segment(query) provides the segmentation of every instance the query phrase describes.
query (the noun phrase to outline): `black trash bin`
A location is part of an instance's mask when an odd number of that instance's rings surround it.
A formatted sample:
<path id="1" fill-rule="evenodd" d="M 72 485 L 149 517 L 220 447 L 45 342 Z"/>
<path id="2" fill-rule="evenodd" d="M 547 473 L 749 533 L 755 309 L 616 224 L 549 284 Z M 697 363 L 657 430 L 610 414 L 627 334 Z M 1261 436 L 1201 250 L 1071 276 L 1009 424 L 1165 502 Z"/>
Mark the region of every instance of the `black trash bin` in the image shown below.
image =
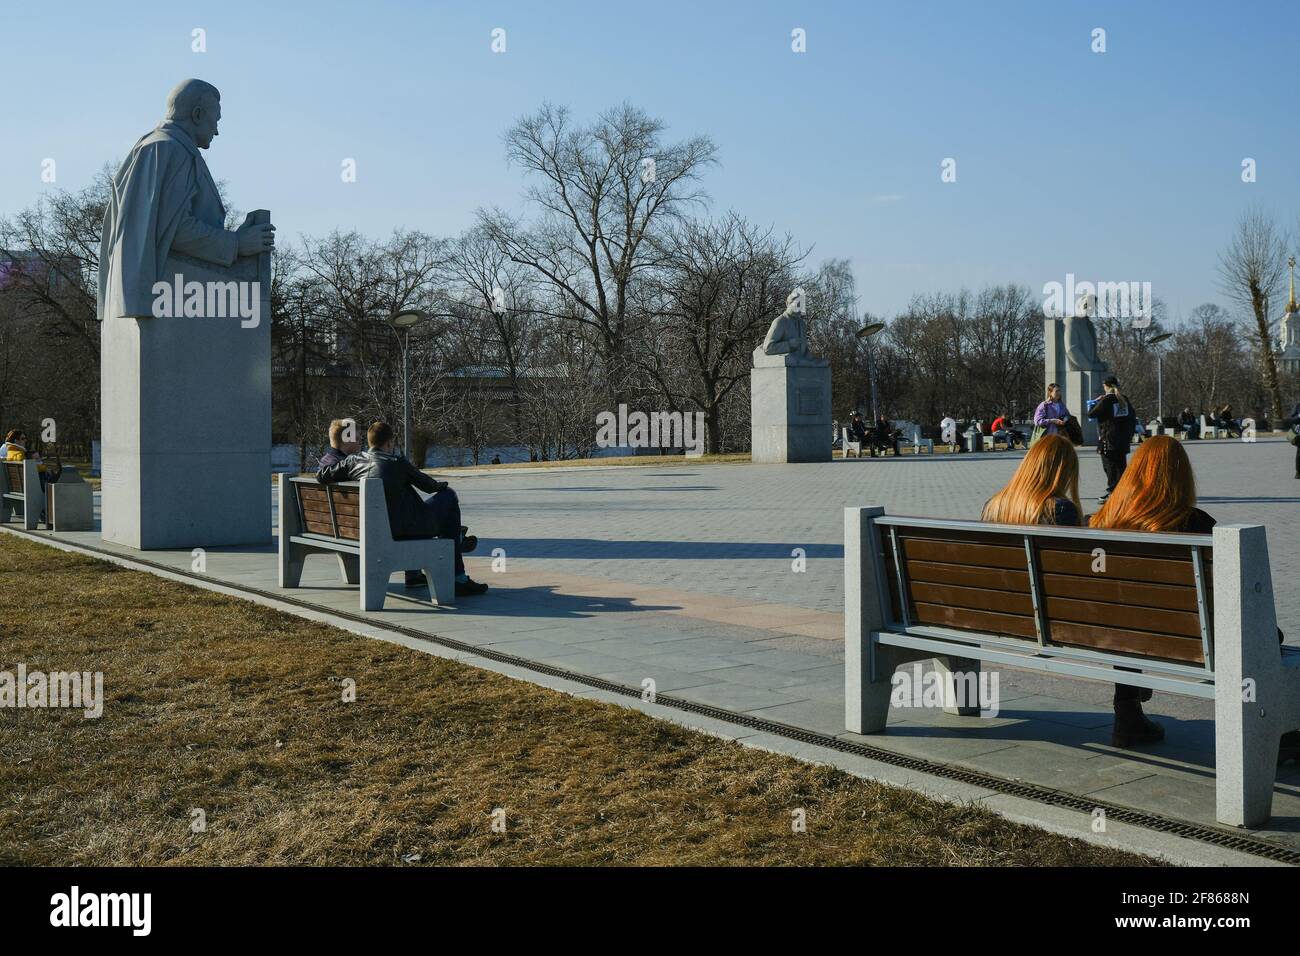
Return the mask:
<path id="1" fill-rule="evenodd" d="M 979 452 L 983 450 L 983 435 L 978 431 L 971 429 L 964 433 L 965 445 L 966 452 Z"/>

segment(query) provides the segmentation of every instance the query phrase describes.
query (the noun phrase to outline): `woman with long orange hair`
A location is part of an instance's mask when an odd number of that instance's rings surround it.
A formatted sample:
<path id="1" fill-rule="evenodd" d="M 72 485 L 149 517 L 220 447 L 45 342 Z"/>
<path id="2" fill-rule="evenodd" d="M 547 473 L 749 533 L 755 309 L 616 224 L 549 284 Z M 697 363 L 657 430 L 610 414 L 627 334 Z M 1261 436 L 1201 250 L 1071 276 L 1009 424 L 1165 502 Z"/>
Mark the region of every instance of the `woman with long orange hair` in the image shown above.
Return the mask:
<path id="1" fill-rule="evenodd" d="M 1140 444 L 1111 495 L 1089 522 L 1091 528 L 1208 534 L 1216 524 L 1215 519 L 1197 507 L 1195 479 L 1189 457 L 1181 443 L 1169 436 L 1155 436 Z M 1140 703 L 1151 699 L 1151 690 L 1116 683 L 1113 702 L 1116 719 L 1111 743 L 1120 748 L 1164 739 L 1164 728 L 1144 715 Z"/>
<path id="2" fill-rule="evenodd" d="M 1079 468 L 1077 455 L 1071 441 L 1059 434 L 1044 434 L 1033 444 L 1010 481 L 985 503 L 981 517 L 983 521 L 1008 524 L 1035 524 L 1080 525 L 1082 515 L 1078 491 Z"/>
<path id="3" fill-rule="evenodd" d="M 1110 497 L 1089 522 L 1090 527 L 1160 532 L 1210 533 L 1216 520 L 1197 507 L 1195 479 L 1190 460 L 1181 443 L 1169 436 L 1154 436 L 1139 445 L 1123 476 Z"/>

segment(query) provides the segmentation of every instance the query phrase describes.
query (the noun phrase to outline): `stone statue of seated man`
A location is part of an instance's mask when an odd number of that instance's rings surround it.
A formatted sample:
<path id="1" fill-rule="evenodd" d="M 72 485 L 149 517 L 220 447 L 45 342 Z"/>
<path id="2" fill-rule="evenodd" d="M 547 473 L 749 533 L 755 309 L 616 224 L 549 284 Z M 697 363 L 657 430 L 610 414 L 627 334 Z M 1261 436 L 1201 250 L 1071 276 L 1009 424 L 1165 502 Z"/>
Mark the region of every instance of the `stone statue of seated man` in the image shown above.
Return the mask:
<path id="1" fill-rule="evenodd" d="M 805 321 L 803 316 L 805 292 L 801 289 L 794 289 L 787 298 L 785 311 L 772 322 L 763 342 L 753 352 L 753 367 L 799 365 L 828 366 L 828 360 L 812 357 L 809 352 Z"/>

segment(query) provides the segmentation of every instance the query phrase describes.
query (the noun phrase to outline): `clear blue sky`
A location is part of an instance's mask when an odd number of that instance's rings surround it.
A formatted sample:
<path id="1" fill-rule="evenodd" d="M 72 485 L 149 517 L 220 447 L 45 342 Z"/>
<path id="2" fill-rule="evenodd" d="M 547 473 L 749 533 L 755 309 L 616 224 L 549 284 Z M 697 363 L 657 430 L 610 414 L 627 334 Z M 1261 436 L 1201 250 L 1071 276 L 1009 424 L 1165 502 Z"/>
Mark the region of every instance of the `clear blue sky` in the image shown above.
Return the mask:
<path id="1" fill-rule="evenodd" d="M 722 162 L 705 181 L 717 212 L 730 207 L 814 246 L 813 260 L 845 256 L 854 263 L 863 308 L 892 315 L 914 293 L 1013 280 L 1039 288 L 1072 272 L 1082 280 L 1149 281 L 1176 318 L 1201 301 L 1218 298 L 1214 265 L 1239 213 L 1260 204 L 1292 228 L 1300 211 L 1300 147 L 1292 102 L 1300 43 L 1300 9 L 1294 3 L 1128 2 L 750 2 L 707 0 L 620 3 L 556 0 L 513 3 L 254 2 L 108 4 L 84 0 L 42 5 L 2 0 L 0 62 L 8 94 L 0 127 L 0 213 L 13 213 L 41 195 L 41 160 L 56 159 L 59 187 L 77 189 L 158 121 L 168 89 L 186 75 L 208 79 L 223 91 L 222 131 L 206 158 L 240 210 L 267 206 L 285 239 L 342 227 L 382 236 L 398 225 L 451 235 L 466 227 L 480 204 L 519 209 L 522 180 L 505 162 L 501 134 L 518 117 L 550 99 L 585 118 L 626 99 L 667 121 L 672 137 L 707 132 L 718 144 Z M 339 181 L 344 157 L 358 160 L 358 183 Z M 940 183 L 940 162 L 957 159 L 957 183 Z M 1258 182 L 1241 183 L 1242 158 L 1258 161 Z M 807 54 L 790 52 L 794 27 L 807 30 Z M 207 30 L 207 53 L 190 52 L 194 27 Z M 491 53 L 490 32 L 506 29 L 507 53 Z M 1107 53 L 1090 51 L 1094 27 L 1106 29 Z"/>

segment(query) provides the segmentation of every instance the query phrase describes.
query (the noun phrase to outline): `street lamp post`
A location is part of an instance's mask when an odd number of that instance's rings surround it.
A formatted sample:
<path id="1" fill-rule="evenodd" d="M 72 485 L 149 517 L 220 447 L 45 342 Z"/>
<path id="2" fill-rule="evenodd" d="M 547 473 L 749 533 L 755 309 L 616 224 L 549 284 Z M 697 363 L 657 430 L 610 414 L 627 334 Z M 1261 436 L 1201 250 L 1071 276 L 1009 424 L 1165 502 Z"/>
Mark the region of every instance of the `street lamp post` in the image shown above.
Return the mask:
<path id="1" fill-rule="evenodd" d="M 1158 405 L 1158 419 L 1161 431 L 1163 431 L 1163 389 L 1162 370 L 1163 352 L 1157 352 Z M 1172 332 L 1164 332 L 1156 335 L 1147 340 L 1147 345 L 1157 345 L 1172 337 Z"/>
<path id="2" fill-rule="evenodd" d="M 411 329 L 427 317 L 425 313 L 417 310 L 402 310 L 393 314 L 388 320 L 402 346 L 403 368 L 403 410 L 402 455 L 410 457 L 411 413 L 409 387 L 410 367 L 409 333 Z M 420 462 L 417 467 L 424 463 Z"/>
<path id="3" fill-rule="evenodd" d="M 867 341 L 872 408 L 872 416 L 873 428 L 875 422 L 879 420 L 877 393 L 876 371 L 874 359 L 874 349 L 871 345 L 870 338 L 880 332 L 886 327 L 885 323 L 878 321 L 870 321 L 856 333 L 858 337 Z M 870 318 L 869 312 L 864 318 Z"/>

